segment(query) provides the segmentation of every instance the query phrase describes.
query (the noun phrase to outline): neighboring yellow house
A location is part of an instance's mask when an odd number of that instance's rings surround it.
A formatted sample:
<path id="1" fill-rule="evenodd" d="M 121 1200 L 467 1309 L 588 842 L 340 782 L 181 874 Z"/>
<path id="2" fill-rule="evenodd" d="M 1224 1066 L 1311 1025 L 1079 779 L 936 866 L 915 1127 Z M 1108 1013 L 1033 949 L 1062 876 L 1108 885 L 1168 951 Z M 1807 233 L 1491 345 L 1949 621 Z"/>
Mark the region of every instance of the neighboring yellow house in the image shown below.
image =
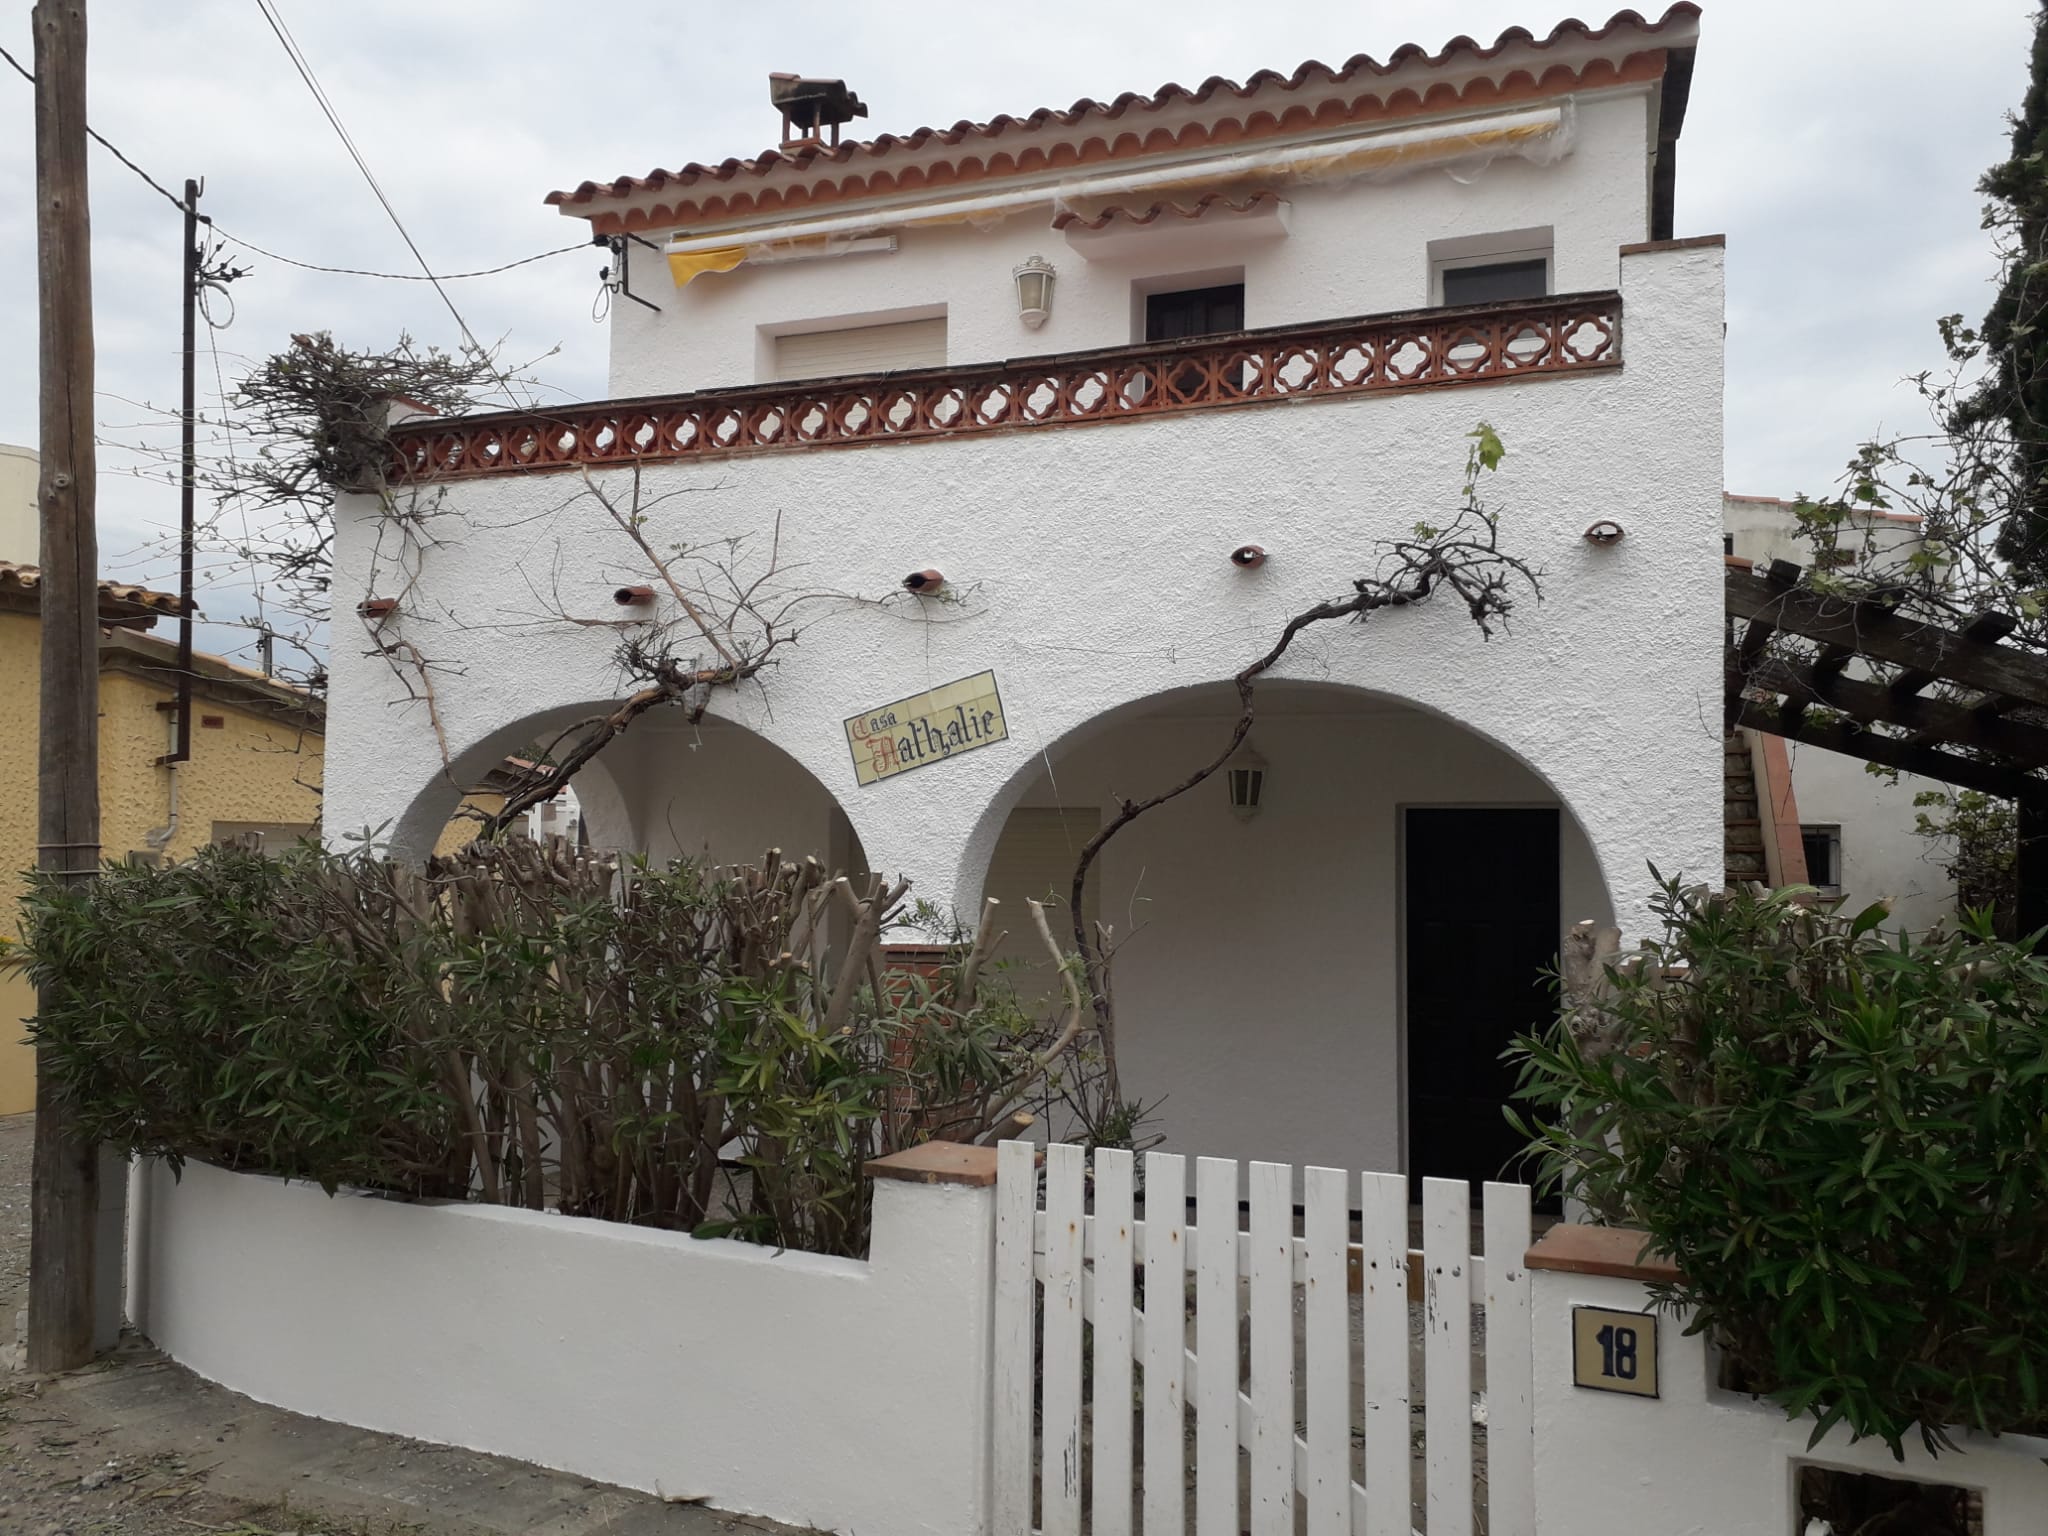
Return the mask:
<path id="1" fill-rule="evenodd" d="M 272 846 L 315 832 L 319 815 L 325 708 L 304 691 L 210 655 L 195 654 L 190 762 L 172 767 L 159 761 L 175 748 L 177 649 L 174 642 L 141 632 L 178 613 L 177 597 L 138 586 L 100 583 L 100 750 L 101 842 L 105 858 L 185 858 L 209 843 L 257 833 Z M 40 638 L 36 453 L 0 443 L 0 939 L 18 939 L 20 877 L 36 860 Z M 33 1109 L 34 1055 L 19 1024 L 35 1010 L 34 992 L 17 965 L 0 960 L 0 1116 Z M 502 770 L 464 799 L 462 808 L 495 811 L 510 775 Z M 480 823 L 458 813 L 444 832 L 436 852 L 449 853 L 472 840 Z"/>
<path id="2" fill-rule="evenodd" d="M 190 761 L 172 768 L 158 761 L 175 746 L 176 645 L 137 631 L 177 612 L 177 598 L 135 586 L 100 584 L 100 784 L 103 851 L 110 861 L 134 856 L 179 858 L 231 835 L 262 833 L 269 842 L 311 833 L 318 819 L 324 710 L 302 691 L 212 656 L 195 655 Z M 18 876 L 36 862 L 39 631 L 37 569 L 0 560 L 0 873 L 0 935 L 18 938 Z M 0 1115 L 33 1108 L 33 1056 L 16 1022 L 34 1012 L 34 992 L 18 969 L 0 969 Z"/>

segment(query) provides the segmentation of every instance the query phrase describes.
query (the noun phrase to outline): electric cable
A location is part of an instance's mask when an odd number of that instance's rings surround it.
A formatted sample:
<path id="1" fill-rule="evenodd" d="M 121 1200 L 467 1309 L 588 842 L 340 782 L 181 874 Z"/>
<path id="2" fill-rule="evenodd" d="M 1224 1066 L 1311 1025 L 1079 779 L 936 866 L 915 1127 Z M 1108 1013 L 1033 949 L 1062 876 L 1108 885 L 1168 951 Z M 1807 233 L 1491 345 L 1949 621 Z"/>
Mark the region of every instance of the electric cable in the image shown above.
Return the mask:
<path id="1" fill-rule="evenodd" d="M 254 0 L 257 7 L 366 182 L 454 320 L 465 339 L 481 362 L 499 379 L 508 399 L 520 405 L 509 377 L 497 367 L 437 277 L 395 209 L 317 79 L 310 63 L 269 0 Z"/>
<path id="2" fill-rule="evenodd" d="M 226 241 L 264 257 L 300 269 L 324 273 L 409 282 L 456 281 L 495 275 L 557 256 L 588 250 L 589 242 L 581 241 L 483 269 L 453 273 L 397 273 L 313 263 L 278 253 L 220 226 L 211 216 L 201 213 L 198 218 Z M 91 138 L 183 215 L 184 203 L 98 131 L 88 126 L 87 132 Z M 33 86 L 37 77 L 5 48 L 0 46 L 0 57 L 24 79 Z"/>

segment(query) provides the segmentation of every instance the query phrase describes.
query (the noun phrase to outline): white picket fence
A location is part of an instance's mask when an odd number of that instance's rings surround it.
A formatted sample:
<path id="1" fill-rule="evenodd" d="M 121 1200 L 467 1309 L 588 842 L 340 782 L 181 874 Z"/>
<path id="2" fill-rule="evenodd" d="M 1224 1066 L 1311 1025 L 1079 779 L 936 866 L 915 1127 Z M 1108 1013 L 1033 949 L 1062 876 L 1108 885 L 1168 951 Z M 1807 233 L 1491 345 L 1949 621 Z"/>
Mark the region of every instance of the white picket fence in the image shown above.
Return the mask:
<path id="1" fill-rule="evenodd" d="M 1484 1255 L 1472 1255 L 1468 1185 L 1424 1179 L 1423 1249 L 1409 1250 L 1409 1198 L 1404 1176 L 1306 1168 L 1301 1234 L 1296 1236 L 1291 1167 L 1251 1162 L 1249 1232 L 1239 1231 L 1239 1166 L 1233 1159 L 1196 1159 L 1195 1222 L 1186 1220 L 1186 1159 L 1156 1152 L 1144 1157 L 1145 1222 L 1134 1219 L 1134 1158 L 1129 1152 L 1097 1151 L 1090 1180 L 1085 1151 L 1069 1144 L 1046 1147 L 1042 1211 L 1036 1146 L 1014 1141 L 1000 1147 L 997 1226 L 993 1510 L 995 1536 L 1081 1536 L 1129 1536 L 1177 1536 L 1189 1529 L 1187 1412 L 1191 1406 L 1194 1536 L 1240 1536 L 1240 1452 L 1247 1460 L 1251 1536 L 1408 1536 L 1411 1529 L 1411 1295 L 1422 1305 L 1426 1536 L 1474 1536 L 1473 1308 L 1484 1306 L 1486 1536 L 1532 1536 L 1534 1498 L 1529 1189 L 1515 1184 L 1484 1187 Z M 1142 1368 L 1142 1432 L 1133 1446 L 1134 1362 Z M 1354 1375 L 1352 1296 L 1361 1310 L 1358 1373 Z M 1297 1426 L 1297 1345 L 1302 1363 L 1305 1430 Z M 1093 1327 L 1090 1369 L 1083 1373 L 1084 1320 Z M 1354 1476 L 1353 1439 L 1363 1438 L 1362 1479 Z M 1239 1367 L 1248 1318 L 1248 1371 Z"/>

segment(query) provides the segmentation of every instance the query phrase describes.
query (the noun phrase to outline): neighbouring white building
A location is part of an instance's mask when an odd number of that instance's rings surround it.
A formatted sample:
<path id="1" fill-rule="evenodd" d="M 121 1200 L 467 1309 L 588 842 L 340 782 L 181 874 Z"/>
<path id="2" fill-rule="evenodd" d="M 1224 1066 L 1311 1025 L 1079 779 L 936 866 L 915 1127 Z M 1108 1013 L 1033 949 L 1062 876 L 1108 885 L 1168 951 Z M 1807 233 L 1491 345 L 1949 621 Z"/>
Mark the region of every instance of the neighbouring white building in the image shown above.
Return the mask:
<path id="1" fill-rule="evenodd" d="M 1955 913 L 1957 889 L 1944 867 L 1942 847 L 1917 833 L 1916 794 L 1950 787 L 1910 774 L 1876 776 L 1858 759 L 1788 740 L 1770 749 L 1789 769 L 1805 880 L 1846 901 L 1852 910 L 1883 898 L 1892 904 L 1891 925 L 1918 932 Z M 1812 566 L 1815 546 L 1798 536 L 1793 503 L 1779 498 L 1729 493 L 1724 496 L 1724 554 L 1762 569 L 1775 559 Z M 1840 543 L 1879 570 L 1904 559 L 1920 546 L 1921 528 L 1918 516 L 1874 510 L 1858 514 Z"/>
<path id="2" fill-rule="evenodd" d="M 1230 681 L 1302 609 L 1350 591 L 1386 541 L 1455 508 L 1474 424 L 1497 428 L 1508 456 L 1484 486 L 1508 548 L 1542 568 L 1544 597 L 1488 642 L 1453 600 L 1310 630 L 1259 688 L 1260 800 L 1235 807 L 1222 776 L 1141 820 L 1107 848 L 1093 901 L 1124 938 L 1115 969 L 1126 1088 L 1159 1107 L 1169 1144 L 1208 1154 L 1482 1177 L 1509 1157 L 1500 1048 L 1543 1013 L 1561 927 L 1587 917 L 1645 930 L 1651 865 L 1717 880 L 1721 856 L 1722 242 L 1672 237 L 1676 150 L 1699 31 L 1696 6 L 1370 58 L 838 143 L 856 103 L 838 82 L 777 80 L 786 142 L 761 156 L 585 185 L 550 199 L 614 243 L 609 402 L 399 426 L 392 492 L 433 519 L 423 554 L 371 497 L 340 504 L 325 823 L 331 836 L 381 825 L 401 853 L 430 848 L 461 790 L 508 754 L 620 697 L 619 638 L 678 615 L 677 597 L 590 489 L 641 509 L 647 542 L 708 587 L 763 579 L 760 608 L 801 596 L 802 639 L 695 725 L 674 709 L 639 718 L 576 780 L 590 843 L 739 861 L 768 849 L 913 877 L 917 894 L 963 913 L 1065 888 L 1080 844 L 1125 801 L 1162 790 L 1219 750 L 1237 710 Z M 905 572 L 944 573 L 926 594 L 904 591 Z"/>

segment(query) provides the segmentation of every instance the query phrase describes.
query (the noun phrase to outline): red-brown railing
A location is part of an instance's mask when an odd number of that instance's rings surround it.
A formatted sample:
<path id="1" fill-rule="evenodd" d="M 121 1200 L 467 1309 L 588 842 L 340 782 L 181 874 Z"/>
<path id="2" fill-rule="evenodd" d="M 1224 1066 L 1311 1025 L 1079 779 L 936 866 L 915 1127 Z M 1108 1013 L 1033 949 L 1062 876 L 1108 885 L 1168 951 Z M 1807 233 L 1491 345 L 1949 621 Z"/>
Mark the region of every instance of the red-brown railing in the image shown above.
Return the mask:
<path id="1" fill-rule="evenodd" d="M 1607 291 L 1457 309 L 1434 309 L 990 364 L 915 370 L 406 424 L 393 432 L 392 481 L 409 483 L 496 474 L 899 441 L 1142 418 L 1161 414 L 1577 373 L 1620 366 L 1621 296 Z"/>

